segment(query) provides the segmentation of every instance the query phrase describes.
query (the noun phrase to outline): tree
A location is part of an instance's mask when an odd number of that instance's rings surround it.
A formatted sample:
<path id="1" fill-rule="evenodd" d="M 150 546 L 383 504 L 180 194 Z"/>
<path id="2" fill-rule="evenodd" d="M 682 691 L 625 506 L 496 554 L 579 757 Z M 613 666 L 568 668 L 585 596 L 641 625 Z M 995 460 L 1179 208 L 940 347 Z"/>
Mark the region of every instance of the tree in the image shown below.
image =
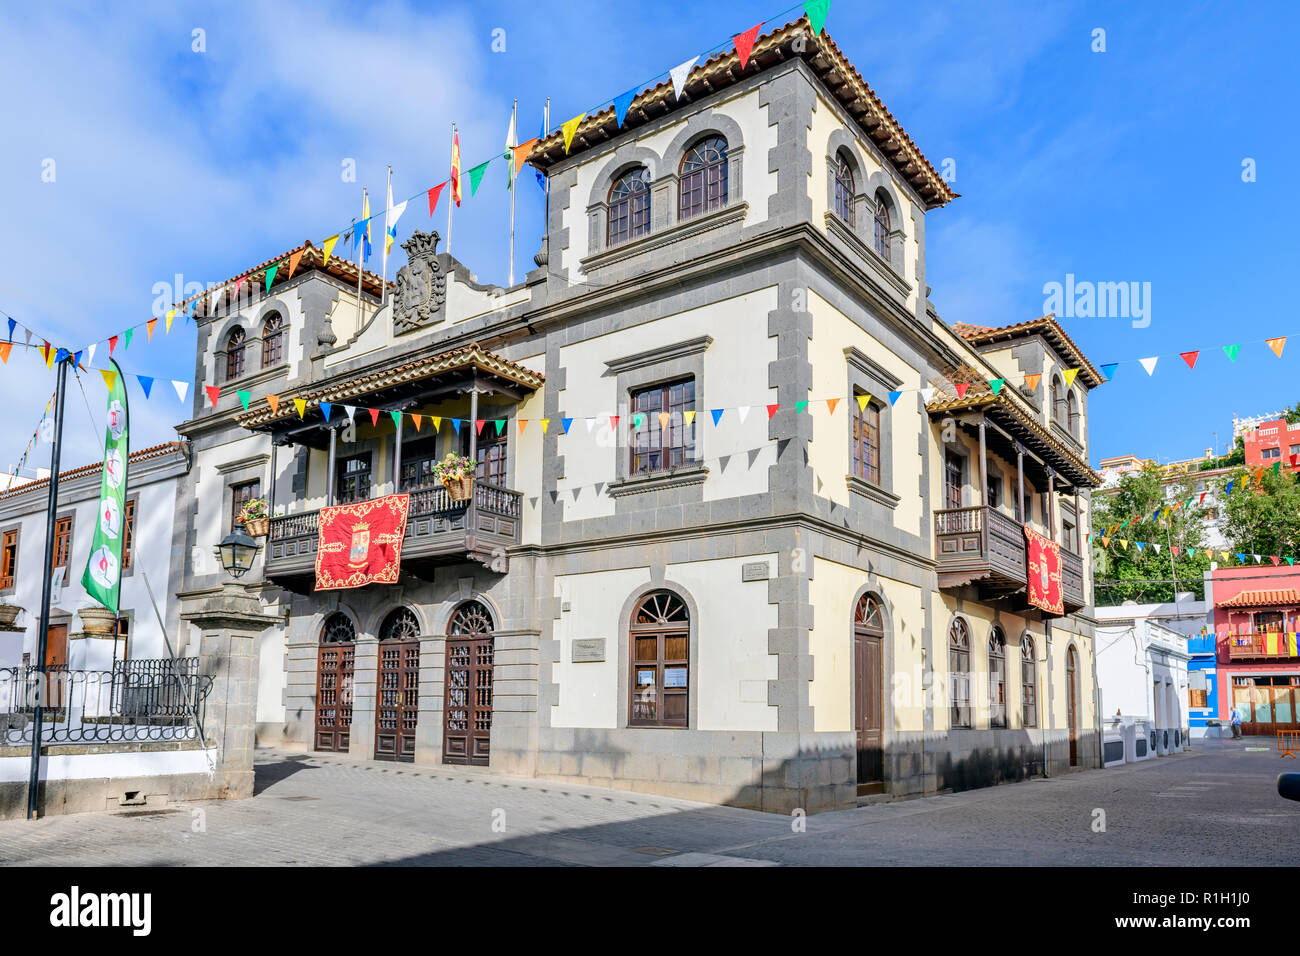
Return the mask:
<path id="1" fill-rule="evenodd" d="M 1294 472 L 1266 468 L 1256 482 L 1252 473 L 1243 469 L 1223 479 L 1221 489 L 1224 502 L 1222 529 L 1234 552 L 1284 557 L 1300 557 L 1300 487 Z M 1234 486 L 1230 495 L 1225 489 L 1230 480 Z"/>
<path id="2" fill-rule="evenodd" d="M 1235 437 L 1233 451 L 1226 456 L 1208 459 L 1200 463 L 1198 471 L 1203 471 L 1245 464 L 1245 454 L 1243 437 L 1239 435 Z"/>
<path id="3" fill-rule="evenodd" d="M 1142 470 L 1124 473 L 1115 492 L 1098 499 L 1092 518 L 1095 578 L 1109 583 L 1097 585 L 1094 600 L 1099 605 L 1119 604 L 1128 599 L 1146 603 L 1174 601 L 1178 589 L 1203 594 L 1202 575 L 1211 562 L 1204 550 L 1204 512 L 1196 500 L 1186 506 L 1187 499 L 1195 497 L 1189 478 L 1170 486 L 1157 466 L 1149 462 Z"/>

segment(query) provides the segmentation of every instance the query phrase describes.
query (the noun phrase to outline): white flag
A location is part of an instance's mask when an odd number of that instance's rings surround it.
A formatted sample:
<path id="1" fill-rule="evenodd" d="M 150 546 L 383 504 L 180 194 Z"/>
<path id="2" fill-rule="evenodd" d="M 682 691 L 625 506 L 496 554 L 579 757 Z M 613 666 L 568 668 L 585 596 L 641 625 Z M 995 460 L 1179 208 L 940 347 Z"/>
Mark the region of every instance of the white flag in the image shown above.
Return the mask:
<path id="1" fill-rule="evenodd" d="M 670 70 L 670 77 L 674 89 L 675 94 L 679 99 L 684 89 L 688 75 L 700 57 L 695 56 Z"/>

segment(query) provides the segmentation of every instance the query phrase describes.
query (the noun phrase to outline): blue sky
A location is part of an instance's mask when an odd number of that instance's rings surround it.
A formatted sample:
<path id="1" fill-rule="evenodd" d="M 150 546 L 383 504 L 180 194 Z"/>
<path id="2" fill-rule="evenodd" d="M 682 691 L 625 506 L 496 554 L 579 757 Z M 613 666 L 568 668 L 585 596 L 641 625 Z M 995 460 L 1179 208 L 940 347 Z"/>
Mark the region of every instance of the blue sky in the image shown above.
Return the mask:
<path id="1" fill-rule="evenodd" d="M 388 163 L 399 200 L 447 178 L 449 124 L 458 123 L 467 168 L 500 151 L 513 99 L 520 99 L 520 136 L 535 135 L 547 95 L 557 124 L 782 11 L 782 1 L 675 5 L 664 3 L 317 3 L 130 4 L 31 4 L 0 7 L 4 145 L 0 155 L 10 226 L 0 231 L 0 308 L 59 343 L 76 348 L 149 318 L 159 282 L 217 282 L 303 242 L 335 233 L 359 213 L 361 184 L 381 197 Z M 1121 361 L 1115 380 L 1092 393 L 1092 459 L 1129 452 L 1164 460 L 1194 456 L 1231 434 L 1231 417 L 1275 410 L 1298 400 L 1299 337 L 1278 361 L 1261 340 L 1300 332 L 1291 290 L 1300 204 L 1285 171 L 1300 151 L 1295 119 L 1300 15 L 1296 4 L 955 2 L 906 5 L 834 0 L 826 28 L 934 164 L 953 160 L 960 199 L 927 217 L 930 295 L 944 319 L 998 326 L 1042 314 L 1047 282 L 1150 282 L 1150 324 L 1136 329 L 1128 318 L 1066 318 L 1063 324 L 1095 364 Z M 456 217 L 452 251 L 485 281 L 505 282 L 507 205 L 503 168 L 498 164 Z M 17 460 L 40 417 L 54 380 L 40 360 L 17 349 L 0 378 L 8 421 L 0 439 L 0 465 Z M 171 335 L 135 343 L 123 363 L 128 372 L 190 380 L 195 333 L 178 322 Z M 97 377 L 69 394 L 64 466 L 95 460 L 102 387 Z M 166 440 L 187 411 L 165 387 L 147 402 L 133 390 L 133 444 Z M 541 191 L 526 181 L 518 208 L 517 276 L 538 246 Z M 398 235 L 430 224 L 426 210 L 413 202 Z M 1257 182 L 1242 182 L 1242 162 L 1256 163 Z M 1193 372 L 1177 356 L 1204 349 Z M 1235 364 L 1218 349 L 1246 342 Z M 1135 360 L 1161 356 L 1152 378 Z M 1105 53 L 1092 52 L 1095 29 L 1105 30 Z M 340 175 L 348 160 L 356 163 L 355 183 Z M 51 158 L 55 181 L 41 181 Z M 433 227 L 446 231 L 442 206 Z"/>

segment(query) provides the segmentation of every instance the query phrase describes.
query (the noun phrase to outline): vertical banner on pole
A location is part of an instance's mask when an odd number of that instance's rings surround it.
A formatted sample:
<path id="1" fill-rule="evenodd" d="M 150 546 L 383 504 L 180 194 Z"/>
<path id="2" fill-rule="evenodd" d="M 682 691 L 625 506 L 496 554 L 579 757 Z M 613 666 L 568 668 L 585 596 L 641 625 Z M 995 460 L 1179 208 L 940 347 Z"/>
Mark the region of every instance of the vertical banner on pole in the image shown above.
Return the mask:
<path id="1" fill-rule="evenodd" d="M 82 577 L 82 584 L 88 595 L 116 614 L 119 608 L 122 551 L 125 534 L 125 505 L 127 472 L 129 455 L 128 402 L 125 386 L 126 377 L 114 361 L 110 360 L 117 373 L 107 399 L 105 426 L 105 452 L 97 517 L 88 562 Z"/>

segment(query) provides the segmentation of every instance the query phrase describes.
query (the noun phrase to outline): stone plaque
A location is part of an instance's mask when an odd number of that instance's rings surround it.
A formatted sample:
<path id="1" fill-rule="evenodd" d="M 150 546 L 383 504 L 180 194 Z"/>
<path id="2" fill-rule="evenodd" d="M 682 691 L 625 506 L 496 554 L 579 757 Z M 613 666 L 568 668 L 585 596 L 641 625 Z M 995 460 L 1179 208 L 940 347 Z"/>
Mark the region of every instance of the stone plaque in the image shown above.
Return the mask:
<path id="1" fill-rule="evenodd" d="M 742 581 L 747 582 L 768 580 L 769 576 L 769 565 L 767 561 L 759 562 L 746 563 L 742 565 Z"/>
<path id="2" fill-rule="evenodd" d="M 571 662 L 603 662 L 605 658 L 605 639 L 601 638 L 593 639 L 576 639 L 572 641 Z"/>

